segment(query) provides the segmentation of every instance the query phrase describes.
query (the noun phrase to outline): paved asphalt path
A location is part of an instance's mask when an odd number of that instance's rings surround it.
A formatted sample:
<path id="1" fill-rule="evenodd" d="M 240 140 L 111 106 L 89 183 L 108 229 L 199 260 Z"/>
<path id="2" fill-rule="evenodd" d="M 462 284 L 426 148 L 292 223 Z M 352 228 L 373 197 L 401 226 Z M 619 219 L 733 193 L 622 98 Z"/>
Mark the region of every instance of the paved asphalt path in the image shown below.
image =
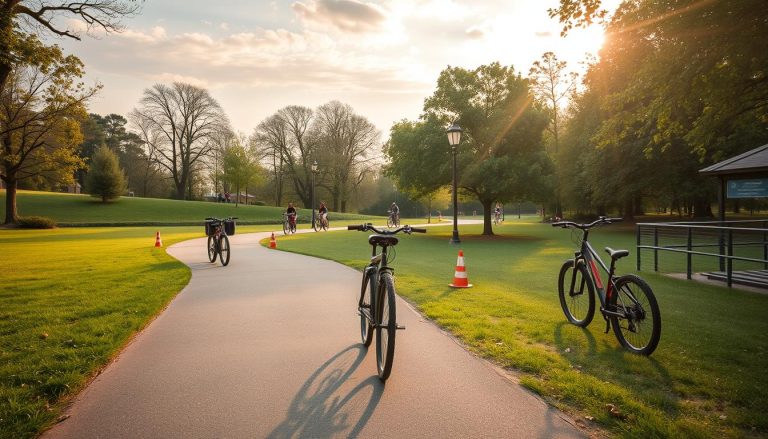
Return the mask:
<path id="1" fill-rule="evenodd" d="M 484 361 L 465 351 L 458 343 L 398 298 L 398 321 L 408 329 L 398 332 L 393 373 L 384 386 L 376 375 L 374 343 L 368 351 L 360 345 L 355 296 L 360 284 L 360 273 L 334 262 L 263 248 L 257 243 L 266 233 L 231 236 L 232 258 L 228 267 L 208 263 L 204 239 L 189 240 L 170 247 L 168 252 L 192 268 L 191 282 L 149 326 L 76 399 L 67 413 L 72 416 L 45 433 L 44 438 L 300 438 L 352 437 L 375 438 L 544 438 L 585 436 L 565 415 L 550 407 Z M 450 278 L 454 267 L 446 267 L 446 278 Z"/>

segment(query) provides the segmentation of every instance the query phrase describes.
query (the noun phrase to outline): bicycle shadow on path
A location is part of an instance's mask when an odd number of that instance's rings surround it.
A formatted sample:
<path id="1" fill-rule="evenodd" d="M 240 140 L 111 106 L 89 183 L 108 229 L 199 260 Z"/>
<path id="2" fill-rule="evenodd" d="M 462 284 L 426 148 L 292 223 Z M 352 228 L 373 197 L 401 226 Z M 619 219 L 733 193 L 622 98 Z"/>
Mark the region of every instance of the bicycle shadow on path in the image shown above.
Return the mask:
<path id="1" fill-rule="evenodd" d="M 307 379 L 291 402 L 286 417 L 266 438 L 273 439 L 281 439 L 299 437 L 323 438 L 328 437 L 357 437 L 370 419 L 383 395 L 384 385 L 376 376 L 372 376 L 353 386 L 350 378 L 363 361 L 369 350 L 363 346 L 358 344 L 347 347 L 330 358 L 323 364 Z"/>

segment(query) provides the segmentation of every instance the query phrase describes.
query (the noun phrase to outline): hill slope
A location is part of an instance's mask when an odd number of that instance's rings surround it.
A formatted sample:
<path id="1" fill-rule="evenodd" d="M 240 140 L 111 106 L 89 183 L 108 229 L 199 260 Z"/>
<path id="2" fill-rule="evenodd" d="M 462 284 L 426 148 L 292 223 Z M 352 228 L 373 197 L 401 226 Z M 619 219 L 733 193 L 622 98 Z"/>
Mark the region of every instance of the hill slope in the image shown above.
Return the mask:
<path id="1" fill-rule="evenodd" d="M 279 224 L 282 220 L 283 207 L 262 206 L 252 206 L 196 201 L 187 201 L 133 197 L 122 197 L 114 202 L 103 204 L 99 200 L 87 195 L 29 191 L 19 191 L 17 195 L 17 208 L 20 216 L 44 216 L 54 219 L 62 226 L 99 225 L 189 225 L 200 224 L 207 217 L 222 217 L 236 216 L 240 224 Z M 370 217 L 353 214 L 330 213 L 331 220 L 361 219 Z M 312 212 L 306 209 L 299 209 L 299 222 L 308 223 Z M 5 191 L 0 189 L 0 214 L 5 217 Z"/>

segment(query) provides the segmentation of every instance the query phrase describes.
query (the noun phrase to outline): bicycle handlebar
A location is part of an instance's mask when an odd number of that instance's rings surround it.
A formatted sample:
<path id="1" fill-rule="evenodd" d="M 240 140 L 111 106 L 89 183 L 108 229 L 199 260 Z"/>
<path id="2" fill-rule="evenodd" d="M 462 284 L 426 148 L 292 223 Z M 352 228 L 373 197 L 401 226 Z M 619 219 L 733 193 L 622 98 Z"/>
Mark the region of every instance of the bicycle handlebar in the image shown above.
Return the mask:
<path id="1" fill-rule="evenodd" d="M 373 231 L 379 234 L 386 235 L 394 235 L 400 232 L 403 232 L 408 234 L 415 233 L 425 233 L 428 231 L 424 228 L 417 228 L 406 225 L 402 227 L 392 230 L 384 229 L 379 229 L 375 227 L 370 223 L 365 224 L 357 225 L 349 225 L 347 230 L 368 231 Z"/>
<path id="2" fill-rule="evenodd" d="M 578 228 L 582 230 L 587 230 L 595 226 L 603 224 L 611 224 L 615 222 L 622 222 L 624 218 L 615 218 L 601 217 L 591 223 L 585 224 L 579 224 L 574 222 L 568 221 L 561 221 L 553 223 L 552 224 L 553 227 L 560 227 L 564 228 L 573 227 Z"/>
<path id="3" fill-rule="evenodd" d="M 230 217 L 222 219 L 211 217 L 206 217 L 205 220 L 208 221 L 221 221 L 234 220 L 239 218 L 237 217 Z"/>

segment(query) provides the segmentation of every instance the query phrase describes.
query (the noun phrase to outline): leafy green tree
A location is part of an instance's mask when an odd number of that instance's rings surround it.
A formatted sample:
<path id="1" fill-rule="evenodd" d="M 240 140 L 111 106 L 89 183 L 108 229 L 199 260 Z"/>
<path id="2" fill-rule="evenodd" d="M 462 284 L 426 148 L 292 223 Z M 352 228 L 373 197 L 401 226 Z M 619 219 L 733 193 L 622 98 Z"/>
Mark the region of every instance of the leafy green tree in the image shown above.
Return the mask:
<path id="1" fill-rule="evenodd" d="M 124 173 L 119 165 L 117 155 L 109 148 L 105 146 L 101 146 L 93 155 L 86 177 L 86 189 L 92 196 L 101 198 L 103 203 L 120 197 L 127 190 L 126 181 Z"/>
<path id="2" fill-rule="evenodd" d="M 0 177 L 7 186 L 5 223 L 15 223 L 17 219 L 16 192 L 20 181 L 43 177 L 50 181 L 72 183 L 75 170 L 84 165 L 77 153 L 78 146 L 83 141 L 78 122 L 86 118 L 85 103 L 97 92 L 99 88 L 86 88 L 79 79 L 83 76 L 82 63 L 74 56 L 64 56 L 58 46 L 47 47 L 30 39 L 29 44 L 34 46 L 35 59 L 33 64 L 17 64 L 11 71 L 7 80 L 0 90 Z"/>
<path id="3" fill-rule="evenodd" d="M 491 210 L 496 201 L 542 200 L 552 192 L 552 164 L 543 147 L 542 134 L 548 122 L 545 112 L 534 103 L 529 82 L 514 71 L 513 67 L 494 63 L 471 70 L 450 66 L 439 75 L 436 92 L 425 100 L 425 118 L 433 117 L 445 126 L 450 122 L 458 122 L 464 131 L 459 154 L 460 169 L 459 186 L 466 193 L 470 194 L 482 204 L 484 213 L 484 235 L 492 235 Z M 443 149 L 446 153 L 445 162 L 449 159 L 446 138 Z M 432 166 L 428 166 L 426 172 L 432 172 Z"/>
<path id="4" fill-rule="evenodd" d="M 607 167 L 611 156 L 622 156 L 622 167 L 610 172 L 616 191 L 603 197 L 623 206 L 625 214 L 640 211 L 642 197 L 665 199 L 697 216 L 711 215 L 710 204 L 715 194 L 711 179 L 700 177 L 696 171 L 705 166 L 765 143 L 768 139 L 768 58 L 764 53 L 764 43 L 768 30 L 768 8 L 759 0 L 705 2 L 690 0 L 656 2 L 646 0 L 623 3 L 612 17 L 606 20 L 608 37 L 598 62 L 590 68 L 587 84 L 590 92 L 596 95 L 604 117 L 591 134 L 585 134 L 603 155 L 594 157 L 595 169 L 602 159 Z M 559 8 L 550 12 L 564 23 L 565 31 L 570 27 L 585 24 L 599 17 L 601 2 L 597 0 L 561 0 Z"/>
<path id="5" fill-rule="evenodd" d="M 256 182 L 260 177 L 261 171 L 257 161 L 254 157 L 252 151 L 249 151 L 244 145 L 243 139 L 239 139 L 235 138 L 233 143 L 224 150 L 222 157 L 222 181 L 228 184 L 235 189 L 235 202 L 239 203 L 241 188 L 248 188 L 248 185 Z M 247 189 L 246 190 L 246 203 L 247 201 Z"/>

